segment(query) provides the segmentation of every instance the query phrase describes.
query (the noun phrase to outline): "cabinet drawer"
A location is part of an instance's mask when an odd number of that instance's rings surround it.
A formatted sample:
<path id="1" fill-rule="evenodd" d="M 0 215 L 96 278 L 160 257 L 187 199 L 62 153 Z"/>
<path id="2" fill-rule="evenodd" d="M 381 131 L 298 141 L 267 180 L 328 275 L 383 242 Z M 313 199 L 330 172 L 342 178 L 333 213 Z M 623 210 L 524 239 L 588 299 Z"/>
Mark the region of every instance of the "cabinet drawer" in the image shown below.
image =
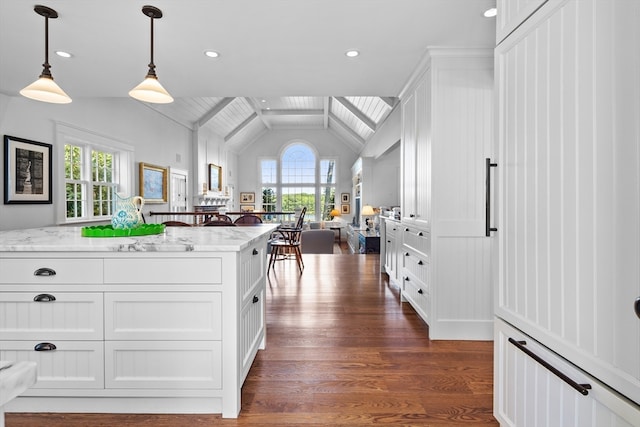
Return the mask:
<path id="1" fill-rule="evenodd" d="M 501 425 L 508 425 L 544 427 L 565 426 L 569 425 L 589 427 L 612 426 L 640 426 L 640 408 L 616 393 L 577 367 L 524 333 L 500 319 L 495 320 L 494 355 L 494 370 L 495 374 L 494 391 L 494 415 Z M 532 356 L 543 360 L 551 368 L 556 370 L 578 384 L 588 384 L 587 396 L 582 394 L 556 375 Z M 534 355 L 527 354 L 508 339 L 512 338 Z"/>
<path id="2" fill-rule="evenodd" d="M 424 261 L 428 261 L 431 254 L 431 246 L 430 233 L 411 226 L 403 226 L 402 233 L 403 245 L 407 247 L 423 254 L 428 258 Z"/>
<path id="3" fill-rule="evenodd" d="M 427 285 L 424 284 L 410 276 L 403 278 L 403 288 L 402 293 L 403 297 L 409 301 L 421 317 L 428 323 L 430 319 L 431 306 L 431 298 L 430 291 Z"/>
<path id="4" fill-rule="evenodd" d="M 11 259 L 0 259 L 0 283 L 7 284 L 89 284 L 102 283 L 103 277 L 103 261 L 100 259 L 84 259 L 80 260 L 49 258 L 31 258 L 27 259 L 19 258 Z"/>
<path id="5" fill-rule="evenodd" d="M 402 255 L 403 259 L 403 266 L 405 273 L 409 273 L 420 281 L 426 284 L 429 284 L 429 280 L 430 264 L 426 256 L 413 251 L 405 250 Z"/>
<path id="6" fill-rule="evenodd" d="M 217 292 L 204 293 L 166 292 L 147 293 L 105 293 L 105 339 L 110 340 L 217 340 L 221 340 L 221 294 Z"/>
<path id="7" fill-rule="evenodd" d="M 103 341 L 68 341 L 48 340 L 46 341 L 0 341 L 0 360 L 9 360 L 32 361 L 37 363 L 37 383 L 31 388 L 40 389 L 100 389 L 104 387 L 103 364 Z M 55 349 L 43 351 L 35 351 L 36 346 L 43 343 L 53 344 Z"/>
<path id="8" fill-rule="evenodd" d="M 220 341 L 182 341 L 178 342 L 166 341 L 106 341 L 105 346 L 105 382 L 106 388 L 141 389 L 220 389 L 222 385 L 222 346 Z"/>
<path id="9" fill-rule="evenodd" d="M 20 293 L 0 292 L 0 340 L 101 340 L 103 336 L 103 293 L 77 293 L 55 292 L 42 293 L 28 292 Z"/>
<path id="10" fill-rule="evenodd" d="M 164 284 L 222 284 L 222 258 L 194 258 L 190 257 L 180 258 L 157 258 L 105 259 L 104 283 L 141 283 Z"/>
<path id="11" fill-rule="evenodd" d="M 242 293 L 242 300 L 244 305 L 252 297 L 255 292 L 255 287 L 260 284 L 265 273 L 266 268 L 265 264 L 266 258 L 266 241 L 261 239 L 260 241 L 255 243 L 241 253 L 240 260 L 240 289 Z"/>
<path id="12" fill-rule="evenodd" d="M 263 340 L 265 331 L 265 318 L 264 309 L 265 305 L 264 298 L 264 291 L 262 290 L 252 296 L 252 301 L 244 307 L 241 313 L 240 326 L 240 354 L 242 358 L 243 375 L 247 374 L 256 353 Z"/>

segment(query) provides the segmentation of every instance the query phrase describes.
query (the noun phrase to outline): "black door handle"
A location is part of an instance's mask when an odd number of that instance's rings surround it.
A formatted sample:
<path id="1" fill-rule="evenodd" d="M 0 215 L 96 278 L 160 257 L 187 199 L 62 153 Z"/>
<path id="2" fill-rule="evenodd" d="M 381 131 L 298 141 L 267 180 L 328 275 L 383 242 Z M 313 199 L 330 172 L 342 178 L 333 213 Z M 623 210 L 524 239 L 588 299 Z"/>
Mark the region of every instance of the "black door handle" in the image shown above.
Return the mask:
<path id="1" fill-rule="evenodd" d="M 640 317 L 640 297 L 637 297 L 634 304 L 634 309 L 636 314 L 639 319 Z"/>
<path id="2" fill-rule="evenodd" d="M 497 163 L 491 163 L 490 157 L 485 159 L 486 165 L 486 174 L 485 203 L 486 201 L 485 210 L 485 236 L 490 237 L 491 231 L 497 231 L 497 228 L 491 227 L 491 188 L 491 167 L 497 167 Z"/>

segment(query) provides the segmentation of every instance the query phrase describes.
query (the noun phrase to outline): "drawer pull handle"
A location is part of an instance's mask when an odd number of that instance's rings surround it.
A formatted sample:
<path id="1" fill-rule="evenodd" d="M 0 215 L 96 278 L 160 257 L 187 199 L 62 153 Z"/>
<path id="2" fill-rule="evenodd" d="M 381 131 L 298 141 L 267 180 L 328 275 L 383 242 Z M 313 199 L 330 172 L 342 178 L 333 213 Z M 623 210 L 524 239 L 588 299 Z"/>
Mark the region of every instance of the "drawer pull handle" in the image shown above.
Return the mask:
<path id="1" fill-rule="evenodd" d="M 418 291 L 418 294 L 423 294 L 423 290 L 422 289 L 418 289 L 417 293 Z"/>
<path id="2" fill-rule="evenodd" d="M 486 164 L 485 197 L 485 236 L 490 237 L 492 231 L 497 231 L 497 228 L 491 226 L 491 175 L 490 171 L 492 167 L 498 167 L 497 163 L 492 163 L 489 157 L 484 160 Z"/>
<path id="3" fill-rule="evenodd" d="M 391 243 L 391 241 L 389 240 L 387 240 L 387 243 Z"/>
<path id="4" fill-rule="evenodd" d="M 254 304 L 258 302 L 259 302 L 259 297 L 256 295 L 254 295 L 252 301 Z"/>
<path id="5" fill-rule="evenodd" d="M 50 294 L 38 294 L 40 295 L 36 295 L 33 299 L 33 301 L 38 302 L 49 302 L 56 301 L 56 297 Z"/>
<path id="6" fill-rule="evenodd" d="M 43 276 L 47 277 L 56 275 L 56 271 L 50 268 L 44 267 L 42 268 L 38 268 L 34 273 L 35 276 Z"/>
<path id="7" fill-rule="evenodd" d="M 590 384 L 579 384 L 574 381 L 544 360 L 538 356 L 526 347 L 526 341 L 518 341 L 510 337 L 508 341 L 514 345 L 520 350 L 524 352 L 554 374 L 565 382 L 583 395 L 588 395 L 588 390 L 591 389 Z"/>
<path id="8" fill-rule="evenodd" d="M 405 228 L 404 230 L 405 232 L 409 232 L 409 228 Z"/>
<path id="9" fill-rule="evenodd" d="M 634 303 L 634 310 L 638 318 L 640 318 L 640 297 L 637 297 Z"/>
<path id="10" fill-rule="evenodd" d="M 423 232 L 419 232 L 418 234 L 417 232 L 417 236 L 422 237 L 423 236 Z"/>
<path id="11" fill-rule="evenodd" d="M 252 252 L 253 255 L 258 255 L 259 251 L 258 250 L 254 248 Z"/>
<path id="12" fill-rule="evenodd" d="M 419 260 L 417 264 L 419 265 L 423 265 L 423 261 L 421 260 Z"/>
<path id="13" fill-rule="evenodd" d="M 409 277 L 407 276 L 405 276 L 404 279 L 406 281 L 410 281 Z"/>
<path id="14" fill-rule="evenodd" d="M 414 214 L 410 214 L 410 216 L 409 214 L 410 218 L 414 218 L 417 216 Z"/>
<path id="15" fill-rule="evenodd" d="M 409 252 L 405 252 L 404 256 L 405 255 L 406 256 L 410 256 L 410 253 Z"/>
<path id="16" fill-rule="evenodd" d="M 35 345 L 34 350 L 37 351 L 52 351 L 57 349 L 57 347 L 52 343 L 39 343 Z"/>

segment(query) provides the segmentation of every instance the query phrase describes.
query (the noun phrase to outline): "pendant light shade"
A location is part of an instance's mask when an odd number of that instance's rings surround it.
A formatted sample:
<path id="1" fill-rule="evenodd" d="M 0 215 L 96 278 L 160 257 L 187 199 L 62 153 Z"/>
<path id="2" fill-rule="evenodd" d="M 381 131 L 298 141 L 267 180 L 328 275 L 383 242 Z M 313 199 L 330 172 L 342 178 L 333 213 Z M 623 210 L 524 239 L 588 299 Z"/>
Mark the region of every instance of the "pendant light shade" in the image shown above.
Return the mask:
<path id="1" fill-rule="evenodd" d="M 43 70 L 38 80 L 21 90 L 20 94 L 28 98 L 44 102 L 61 104 L 72 103 L 71 99 L 54 81 L 50 71 L 51 66 L 48 61 L 48 20 L 57 18 L 58 14 L 55 10 L 41 5 L 36 5 L 33 10 L 38 14 L 45 17 L 45 61 L 43 65 Z"/>
<path id="2" fill-rule="evenodd" d="M 158 19 L 162 17 L 162 11 L 156 7 L 150 6 L 143 6 L 142 11 L 144 15 L 149 17 L 151 22 L 151 56 L 148 73 L 142 83 L 141 83 L 129 92 L 130 96 L 143 102 L 156 103 L 170 103 L 174 100 L 170 94 L 163 87 L 158 80 L 155 71 L 155 66 L 153 57 L 154 51 L 154 19 Z"/>

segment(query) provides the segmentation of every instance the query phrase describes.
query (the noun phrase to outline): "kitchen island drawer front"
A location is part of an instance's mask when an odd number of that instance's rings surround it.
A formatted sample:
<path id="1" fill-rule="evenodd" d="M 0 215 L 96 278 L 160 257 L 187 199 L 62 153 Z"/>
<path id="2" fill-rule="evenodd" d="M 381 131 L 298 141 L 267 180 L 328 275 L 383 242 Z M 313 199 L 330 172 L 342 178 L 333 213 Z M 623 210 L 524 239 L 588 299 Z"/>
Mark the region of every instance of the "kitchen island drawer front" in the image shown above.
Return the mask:
<path id="1" fill-rule="evenodd" d="M 33 292 L 16 293 L 10 292 L 0 292 L 0 340 L 55 340 L 101 340 L 103 336 L 103 293 L 78 293 L 56 292 L 37 293 Z"/>
<path id="2" fill-rule="evenodd" d="M 242 295 L 242 304 L 246 304 L 247 299 L 252 297 L 255 292 L 255 286 L 261 282 L 266 269 L 265 263 L 266 259 L 266 239 L 261 239 L 242 252 L 240 256 L 240 283 Z"/>
<path id="3" fill-rule="evenodd" d="M 222 346 L 220 341 L 182 341 L 178 342 L 166 341 L 106 341 L 105 346 L 105 366 L 106 388 L 119 389 L 222 389 Z"/>
<path id="4" fill-rule="evenodd" d="M 421 253 L 427 257 L 427 261 L 431 254 L 431 241 L 429 232 L 419 229 L 414 226 L 403 226 L 402 233 L 403 245 L 407 248 L 412 249 Z"/>
<path id="5" fill-rule="evenodd" d="M 140 283 L 163 284 L 222 284 L 222 259 L 217 257 L 203 258 L 159 258 L 152 258 L 105 259 L 105 283 Z"/>
<path id="6" fill-rule="evenodd" d="M 191 293 L 181 292 L 109 293 L 105 294 L 105 339 L 112 340 L 221 340 L 221 302 L 222 298 L 220 292 L 195 292 Z"/>
<path id="7" fill-rule="evenodd" d="M 16 258 L 6 259 L 2 258 L 0 262 L 0 283 L 5 284 L 91 284 L 102 283 L 103 277 L 103 259 L 83 259 L 81 263 L 72 259 L 44 258 L 34 258 L 30 259 Z"/>
<path id="8" fill-rule="evenodd" d="M 0 360 L 9 360 L 32 361 L 37 363 L 37 383 L 31 388 L 38 389 L 104 389 L 103 362 L 103 341 L 67 341 L 49 340 L 47 341 L 0 341 Z M 43 350 L 35 351 L 36 347 Z"/>
<path id="9" fill-rule="evenodd" d="M 259 347 L 264 344 L 263 340 L 265 335 L 265 311 L 264 290 L 262 289 L 258 292 L 253 294 L 251 302 L 242 308 L 240 323 L 240 342 L 242 361 L 242 376 L 243 380 L 250 368 Z"/>

